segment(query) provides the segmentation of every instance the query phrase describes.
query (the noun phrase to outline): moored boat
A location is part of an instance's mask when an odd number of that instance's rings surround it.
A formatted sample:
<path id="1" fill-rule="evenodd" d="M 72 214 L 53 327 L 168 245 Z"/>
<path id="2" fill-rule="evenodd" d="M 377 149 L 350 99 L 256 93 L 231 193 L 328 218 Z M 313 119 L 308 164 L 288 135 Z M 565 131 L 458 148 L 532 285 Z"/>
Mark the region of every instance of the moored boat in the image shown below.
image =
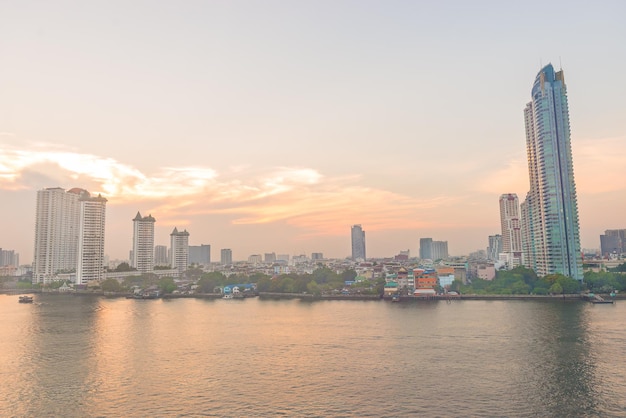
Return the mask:
<path id="1" fill-rule="evenodd" d="M 20 295 L 18 302 L 21 303 L 33 303 L 33 298 L 32 296 L 22 295 L 21 297 Z"/>

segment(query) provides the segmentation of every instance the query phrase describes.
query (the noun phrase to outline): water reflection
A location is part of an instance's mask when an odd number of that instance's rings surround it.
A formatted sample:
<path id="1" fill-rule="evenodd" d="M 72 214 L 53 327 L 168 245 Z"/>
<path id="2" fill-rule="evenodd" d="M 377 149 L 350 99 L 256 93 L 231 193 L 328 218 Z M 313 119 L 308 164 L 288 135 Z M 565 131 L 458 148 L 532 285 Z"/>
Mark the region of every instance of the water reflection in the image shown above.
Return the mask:
<path id="1" fill-rule="evenodd" d="M 528 343 L 519 347 L 525 350 L 526 371 L 522 375 L 522 384 L 528 395 L 526 402 L 532 412 L 538 415 L 551 416 L 581 416 L 596 415 L 599 397 L 595 358 L 591 348 L 588 317 L 585 304 L 576 302 L 536 303 L 536 309 L 526 312 L 527 317 L 522 319 L 525 324 L 525 332 L 528 336 Z"/>

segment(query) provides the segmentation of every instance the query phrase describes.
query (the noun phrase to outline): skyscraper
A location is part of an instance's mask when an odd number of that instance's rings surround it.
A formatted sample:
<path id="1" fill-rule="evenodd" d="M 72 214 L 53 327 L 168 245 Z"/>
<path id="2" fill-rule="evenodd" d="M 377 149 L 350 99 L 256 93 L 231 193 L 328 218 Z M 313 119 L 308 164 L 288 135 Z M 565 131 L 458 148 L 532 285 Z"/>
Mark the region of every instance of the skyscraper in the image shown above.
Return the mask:
<path id="1" fill-rule="evenodd" d="M 79 212 L 80 208 L 79 199 L 82 189 L 75 188 L 68 191 L 58 187 L 45 189 L 37 191 L 35 230 L 35 243 L 33 259 L 33 283 L 49 283 L 57 273 L 75 271 L 77 264 L 78 237 L 80 217 Z"/>
<path id="2" fill-rule="evenodd" d="M 154 227 L 156 219 L 150 215 L 142 217 L 138 211 L 136 216 L 133 220 L 133 247 L 131 261 L 131 266 L 143 273 L 152 272 L 154 267 Z"/>
<path id="3" fill-rule="evenodd" d="M 360 224 L 351 226 L 351 236 L 352 258 L 354 260 L 366 260 L 365 232 Z"/>
<path id="4" fill-rule="evenodd" d="M 189 247 L 188 242 L 189 238 L 189 234 L 186 230 L 178 232 L 176 226 L 170 235 L 171 243 L 170 250 L 171 248 L 171 269 L 177 269 L 181 273 L 187 270 L 189 262 Z"/>
<path id="5" fill-rule="evenodd" d="M 532 99 L 524 109 L 530 189 L 521 209 L 522 217 L 524 263 L 541 276 L 557 273 L 563 274 L 578 280 L 583 278 L 576 191 L 574 179 L 570 134 L 568 103 L 563 71 L 556 72 L 550 63 L 539 71 L 534 82 L 531 95 Z"/>
<path id="6" fill-rule="evenodd" d="M 154 257 L 154 262 L 155 266 L 165 266 L 169 265 L 168 254 L 168 250 L 167 246 L 163 245 L 157 245 L 155 246 Z"/>
<path id="7" fill-rule="evenodd" d="M 189 264 L 197 264 L 207 266 L 211 263 L 211 246 L 207 244 L 202 244 L 198 246 L 189 246 Z"/>
<path id="8" fill-rule="evenodd" d="M 502 240 L 502 252 L 506 255 L 507 267 L 511 269 L 520 265 L 522 261 L 522 240 L 520 226 L 520 213 L 518 195 L 510 193 L 508 194 L 502 194 L 499 199 Z"/>
<path id="9" fill-rule="evenodd" d="M 220 263 L 224 265 L 228 265 L 232 264 L 232 250 L 230 249 L 221 249 L 220 256 Z"/>
<path id="10" fill-rule="evenodd" d="M 499 255 L 502 251 L 502 236 L 498 234 L 488 237 L 489 245 L 487 251 L 487 259 L 491 261 L 496 261 L 499 259 Z"/>
<path id="11" fill-rule="evenodd" d="M 76 284 L 86 284 L 90 281 L 102 281 L 104 274 L 104 254 L 105 232 L 106 206 L 107 199 L 99 195 L 96 197 L 91 197 L 88 192 L 84 191 L 79 199 L 80 209 L 80 213 L 77 266 L 76 271 Z"/>
<path id="12" fill-rule="evenodd" d="M 421 238 L 420 241 L 420 247 L 419 249 L 420 259 L 424 260 L 428 259 L 432 260 L 433 258 L 432 251 L 432 247 L 433 239 L 431 238 Z"/>

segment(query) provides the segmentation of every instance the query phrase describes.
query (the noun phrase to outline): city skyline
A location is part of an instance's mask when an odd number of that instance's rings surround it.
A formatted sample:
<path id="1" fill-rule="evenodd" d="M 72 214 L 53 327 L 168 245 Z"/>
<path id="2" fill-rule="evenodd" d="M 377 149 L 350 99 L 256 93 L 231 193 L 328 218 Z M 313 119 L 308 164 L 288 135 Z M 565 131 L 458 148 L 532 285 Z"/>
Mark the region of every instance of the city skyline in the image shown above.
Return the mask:
<path id="1" fill-rule="evenodd" d="M 606 230 L 622 228 L 626 186 L 614 178 L 615 168 L 626 162 L 626 105 L 621 98 L 626 94 L 626 61 L 618 54 L 626 29 L 621 21 L 626 4 L 607 1 L 589 5 L 553 2 L 507 5 L 494 2 L 434 4 L 406 2 L 265 2 L 191 3 L 177 8 L 167 2 L 152 2 L 147 16 L 142 5 L 101 2 L 75 3 L 72 7 L 26 2 L 0 4 L 2 70 L 0 104 L 0 216 L 4 219 L 1 247 L 18 251 L 22 264 L 32 261 L 36 192 L 47 187 L 82 188 L 107 199 L 105 252 L 111 259 L 127 259 L 133 236 L 128 221 L 138 211 L 156 216 L 155 244 L 167 244 L 173 227 L 189 230 L 190 244 L 210 243 L 215 249 L 231 248 L 236 259 L 267 252 L 305 254 L 321 251 L 330 259 L 350 256 L 349 226 L 359 222 L 368 232 L 367 257 L 385 257 L 406 249 L 417 255 L 422 236 L 448 240 L 450 255 L 460 255 L 484 248 L 488 237 L 500 232 L 498 207 L 492 203 L 504 192 L 525 196 L 528 184 L 523 121 L 519 120 L 535 73 L 549 62 L 567 69 L 582 248 L 600 248 L 599 236 Z"/>

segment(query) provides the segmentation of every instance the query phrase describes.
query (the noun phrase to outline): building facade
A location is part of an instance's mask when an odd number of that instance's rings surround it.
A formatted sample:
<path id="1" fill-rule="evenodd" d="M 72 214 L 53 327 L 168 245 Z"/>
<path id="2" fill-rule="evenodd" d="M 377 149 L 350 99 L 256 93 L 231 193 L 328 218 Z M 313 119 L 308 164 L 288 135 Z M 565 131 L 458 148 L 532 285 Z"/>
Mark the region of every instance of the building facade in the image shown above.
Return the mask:
<path id="1" fill-rule="evenodd" d="M 154 230 L 156 219 L 150 215 L 143 217 L 138 211 L 136 216 L 133 220 L 133 249 L 131 255 L 131 261 L 130 265 L 142 273 L 152 272 L 154 268 Z"/>
<path id="2" fill-rule="evenodd" d="M 220 254 L 220 263 L 223 265 L 229 265 L 233 263 L 232 253 L 232 249 L 221 249 Z"/>
<path id="3" fill-rule="evenodd" d="M 68 191 L 58 187 L 44 189 L 37 192 L 35 230 L 35 241 L 33 257 L 33 283 L 48 283 L 53 280 L 58 273 L 74 272 L 77 266 L 78 241 L 80 222 L 80 208 L 79 199 L 83 189 L 74 188 Z"/>
<path id="4" fill-rule="evenodd" d="M 209 245 L 202 244 L 198 246 L 189 246 L 189 265 L 196 264 L 207 266 L 211 263 L 211 246 Z"/>
<path id="5" fill-rule="evenodd" d="M 511 269 L 522 264 L 522 240 L 520 218 L 519 200 L 517 195 L 512 193 L 502 194 L 499 199 L 502 245 L 502 251 L 507 261 L 507 268 Z"/>
<path id="6" fill-rule="evenodd" d="M 448 248 L 448 241 L 431 241 L 431 250 L 432 260 L 444 260 L 449 257 Z"/>
<path id="7" fill-rule="evenodd" d="M 560 273 L 581 281 L 583 277 L 576 189 L 574 179 L 567 94 L 563 71 L 555 72 L 553 66 L 549 64 L 540 70 L 535 79 L 532 89 L 532 100 L 524 109 L 530 189 L 522 206 L 522 232 L 524 262 L 526 266 L 533 269 L 539 276 Z"/>
<path id="8" fill-rule="evenodd" d="M 502 243 L 502 236 L 498 234 L 487 237 L 488 239 L 489 245 L 487 249 L 487 259 L 491 261 L 495 261 L 499 259 L 499 254 L 502 253 L 503 248 Z"/>
<path id="9" fill-rule="evenodd" d="M 626 229 L 619 229 L 615 230 L 606 230 L 604 235 L 600 236 L 601 247 L 601 251 L 602 257 L 614 256 L 616 257 L 622 254 L 626 253 Z"/>
<path id="10" fill-rule="evenodd" d="M 169 266 L 168 247 L 165 245 L 157 245 L 155 246 L 154 255 L 154 262 L 155 266 Z"/>
<path id="11" fill-rule="evenodd" d="M 76 284 L 86 284 L 91 281 L 102 281 L 104 277 L 105 255 L 104 256 L 105 233 L 106 207 L 107 199 L 99 195 L 96 197 L 92 197 L 86 192 L 81 195 L 79 200 L 80 208 L 80 223 L 78 245 L 78 252 L 76 274 Z"/>
<path id="12" fill-rule="evenodd" d="M 366 255 L 365 232 L 360 224 L 351 226 L 351 258 L 356 261 L 357 260 L 366 260 Z"/>
<path id="13" fill-rule="evenodd" d="M 419 258 L 423 260 L 432 260 L 433 258 L 432 251 L 432 247 L 433 239 L 431 238 L 421 238 L 420 241 L 419 253 L 420 257 Z"/>
<path id="14" fill-rule="evenodd" d="M 180 231 L 175 227 L 170 235 L 171 265 L 171 269 L 177 269 L 181 273 L 187 270 L 189 263 L 189 234 L 186 230 Z"/>

